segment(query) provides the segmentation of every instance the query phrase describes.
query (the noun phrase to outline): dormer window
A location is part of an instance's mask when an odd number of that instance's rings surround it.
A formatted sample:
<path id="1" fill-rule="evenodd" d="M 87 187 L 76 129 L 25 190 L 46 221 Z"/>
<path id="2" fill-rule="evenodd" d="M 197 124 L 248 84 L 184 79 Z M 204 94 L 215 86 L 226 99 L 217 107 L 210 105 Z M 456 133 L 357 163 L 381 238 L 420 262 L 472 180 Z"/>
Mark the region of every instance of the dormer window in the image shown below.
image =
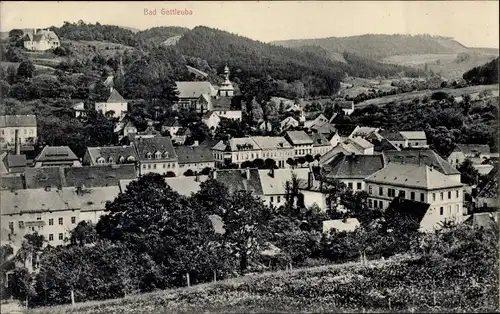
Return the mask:
<path id="1" fill-rule="evenodd" d="M 162 155 L 161 152 L 157 151 L 155 154 L 155 158 L 157 159 L 161 159 Z"/>
<path id="2" fill-rule="evenodd" d="M 109 157 L 108 159 L 108 163 L 113 163 L 114 159 L 113 161 L 113 157 Z"/>
<path id="3" fill-rule="evenodd" d="M 133 156 L 129 156 L 127 159 L 127 161 L 131 162 L 135 162 L 135 157 Z"/>
<path id="4" fill-rule="evenodd" d="M 122 163 L 125 161 L 125 157 L 124 156 L 120 156 L 119 158 L 119 162 Z"/>
<path id="5" fill-rule="evenodd" d="M 165 158 L 169 158 L 169 154 L 166 150 L 163 154 L 164 159 Z"/>
<path id="6" fill-rule="evenodd" d="M 105 159 L 103 157 L 99 157 L 98 159 L 97 157 L 97 163 L 100 164 L 104 164 L 105 163 Z"/>
<path id="7" fill-rule="evenodd" d="M 146 154 L 146 158 L 148 159 L 152 159 L 152 154 L 153 153 L 149 152 Z"/>

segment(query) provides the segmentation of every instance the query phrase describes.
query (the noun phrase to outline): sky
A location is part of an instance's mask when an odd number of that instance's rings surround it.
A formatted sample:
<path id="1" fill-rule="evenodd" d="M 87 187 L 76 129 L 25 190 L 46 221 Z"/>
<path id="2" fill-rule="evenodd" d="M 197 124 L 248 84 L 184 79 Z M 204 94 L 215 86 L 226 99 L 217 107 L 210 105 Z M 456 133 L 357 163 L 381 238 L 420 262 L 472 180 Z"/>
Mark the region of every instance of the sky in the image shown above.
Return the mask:
<path id="1" fill-rule="evenodd" d="M 141 30 L 158 26 L 181 26 L 191 28 L 200 25 L 216 28 L 264 42 L 277 40 L 350 36 L 366 34 L 426 34 L 452 37 L 468 47 L 499 48 L 499 1 L 378 1 L 243 1 L 171 2 L 94 2 L 90 1 L 74 2 L 17 2 L 1 1 L 0 6 L 0 31 L 8 31 L 14 28 L 42 28 L 52 26 L 61 26 L 64 21 L 75 22 L 82 20 L 87 23 L 97 23 L 133 27 Z M 184 15 L 167 14 L 174 9 L 192 14 Z M 145 10 L 151 11 L 155 10 L 156 15 L 145 14 Z"/>

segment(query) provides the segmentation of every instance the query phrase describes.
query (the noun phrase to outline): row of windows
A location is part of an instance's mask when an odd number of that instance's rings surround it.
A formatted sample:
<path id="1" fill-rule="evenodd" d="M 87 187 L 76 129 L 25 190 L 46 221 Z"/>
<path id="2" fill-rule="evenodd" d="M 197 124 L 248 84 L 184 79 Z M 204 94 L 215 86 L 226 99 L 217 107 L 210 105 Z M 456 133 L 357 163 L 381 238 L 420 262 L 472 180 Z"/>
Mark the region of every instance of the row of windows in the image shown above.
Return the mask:
<path id="1" fill-rule="evenodd" d="M 361 182 L 357 182 L 356 187 L 357 190 L 361 190 L 362 188 L 362 184 Z M 351 189 L 353 189 L 353 183 L 351 182 L 348 183 L 348 188 Z"/>
<path id="2" fill-rule="evenodd" d="M 32 129 L 29 130 L 25 129 L 24 130 L 24 135 L 34 135 L 34 130 Z M 13 135 L 15 134 L 15 130 L 11 129 L 11 132 L 9 132 Z M 4 135 L 6 134 L 5 130 L 1 130 L 1 134 Z M 21 133 L 20 131 L 19 134 Z"/>
<path id="3" fill-rule="evenodd" d="M 165 151 L 165 152 L 162 153 L 158 151 L 154 153 L 154 158 L 156 159 L 169 158 L 169 153 Z M 147 153 L 146 154 L 146 158 L 149 159 L 153 159 L 153 153 L 149 152 Z"/>
<path id="4" fill-rule="evenodd" d="M 383 209 L 383 201 L 381 201 L 373 200 L 373 204 L 372 203 L 372 199 L 368 199 L 368 207 L 371 208 L 372 208 L 372 204 L 373 206 L 373 208 L 378 209 Z"/>
<path id="5" fill-rule="evenodd" d="M 277 196 L 277 203 L 281 203 L 281 196 Z M 274 198 L 272 195 L 270 198 L 270 203 L 273 203 L 274 202 Z"/>
<path id="6" fill-rule="evenodd" d="M 22 229 L 23 227 L 24 229 L 24 221 L 19 221 L 18 223 L 18 227 Z M 54 225 L 54 219 L 52 218 L 50 218 L 48 223 L 50 227 L 51 226 Z M 59 218 L 58 219 L 58 223 L 59 225 L 63 225 L 63 218 L 61 217 Z M 76 224 L 76 217 L 72 216 L 74 217 L 71 217 L 71 222 L 72 224 Z M 9 222 L 9 229 L 11 229 L 11 231 L 14 227 L 14 222 Z M 40 215 L 39 217 L 35 218 L 39 221 L 43 220 L 42 219 Z"/>
<path id="7" fill-rule="evenodd" d="M 190 166 L 199 167 L 213 167 L 213 163 L 207 162 L 209 163 L 202 163 L 186 164 L 179 164 L 179 168 L 190 167 Z"/>
<path id="8" fill-rule="evenodd" d="M 392 197 L 396 197 L 396 190 L 394 189 L 388 188 L 387 191 L 387 196 Z M 416 200 L 415 193 L 414 191 L 410 192 L 410 199 L 412 200 Z M 403 190 L 399 190 L 399 194 L 398 195 L 403 198 L 405 198 L 405 191 Z M 382 196 L 384 195 L 384 189 L 383 187 L 379 187 L 379 195 Z M 423 202 L 425 201 L 425 195 L 424 193 L 420 193 L 420 201 Z M 447 194 L 447 200 L 452 199 L 452 191 L 448 191 Z M 455 190 L 455 198 L 459 198 L 460 194 L 460 190 Z M 444 192 L 439 192 L 440 200 L 444 200 L 444 196 L 445 196 Z M 373 194 L 373 189 L 371 185 L 370 184 L 368 191 L 369 195 Z M 436 201 L 436 193 L 432 193 L 432 201 Z"/>
<path id="9" fill-rule="evenodd" d="M 142 167 L 144 169 L 157 169 L 157 164 L 143 164 Z M 175 168 L 175 164 L 167 163 L 163 163 L 163 168 Z M 159 169 L 161 164 L 159 165 L 158 166 Z"/>
<path id="10" fill-rule="evenodd" d="M 62 241 L 64 238 L 64 237 L 63 233 L 59 233 L 58 235 L 58 239 Z M 54 234 L 49 234 L 49 239 L 47 240 L 52 241 L 54 240 Z"/>
<path id="11" fill-rule="evenodd" d="M 102 164 L 103 164 L 107 161 L 106 160 L 104 157 L 100 157 L 97 159 L 97 163 Z M 118 160 L 121 164 L 122 163 L 125 161 L 125 157 L 124 156 L 120 156 Z M 129 156 L 128 158 L 127 156 L 127 161 L 135 161 L 135 157 L 133 156 Z M 109 163 L 113 163 L 114 161 L 113 157 L 109 157 L 107 160 L 108 164 Z"/>
<path id="12" fill-rule="evenodd" d="M 460 209 L 459 205 L 457 203 L 455 206 L 455 213 L 458 214 Z M 444 215 L 444 207 L 439 207 L 439 213 L 440 215 Z M 450 204 L 447 209 L 448 209 L 448 215 L 451 215 L 452 210 L 452 206 Z"/>
<path id="13" fill-rule="evenodd" d="M 312 154 L 312 149 L 300 149 L 296 150 L 296 155 L 301 155 Z"/>

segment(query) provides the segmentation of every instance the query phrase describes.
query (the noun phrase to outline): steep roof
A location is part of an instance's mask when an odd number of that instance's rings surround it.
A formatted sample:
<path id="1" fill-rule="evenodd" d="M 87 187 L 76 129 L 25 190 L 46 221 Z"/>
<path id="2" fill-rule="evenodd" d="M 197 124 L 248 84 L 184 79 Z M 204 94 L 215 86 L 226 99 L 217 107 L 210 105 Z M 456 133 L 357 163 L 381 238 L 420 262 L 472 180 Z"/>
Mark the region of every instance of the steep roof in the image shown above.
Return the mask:
<path id="1" fill-rule="evenodd" d="M 444 174 L 448 175 L 461 174 L 458 170 L 452 166 L 435 152 L 430 149 L 423 149 L 421 150 L 413 150 L 391 151 L 383 151 L 382 153 L 384 157 L 385 163 L 392 162 L 392 161 L 401 163 L 401 162 L 413 164 L 423 164 L 434 167 Z"/>
<path id="2" fill-rule="evenodd" d="M 472 216 L 472 222 L 474 226 L 481 227 L 488 229 L 492 228 L 494 225 L 498 225 L 498 220 L 499 216 L 498 212 L 483 212 L 481 213 L 474 213 Z"/>
<path id="3" fill-rule="evenodd" d="M 296 145 L 313 144 L 313 141 L 309 135 L 303 131 L 287 131 L 286 134 L 288 139 L 291 141 L 292 145 Z"/>
<path id="4" fill-rule="evenodd" d="M 0 191 L 2 201 L 1 212 L 2 215 L 32 212 L 45 212 L 50 211 L 73 210 L 73 209 L 86 211 L 97 210 L 103 210 L 107 201 L 113 201 L 115 197 L 119 194 L 119 186 L 103 187 L 92 189 L 85 189 L 82 193 L 78 193 L 74 187 L 58 189 L 52 189 L 48 191 L 44 189 L 34 189 L 18 190 L 14 192 L 8 191 Z"/>
<path id="5" fill-rule="evenodd" d="M 36 115 L 1 115 L 0 118 L 0 127 L 36 127 L 37 125 Z"/>
<path id="6" fill-rule="evenodd" d="M 382 136 L 382 137 L 390 141 L 405 141 L 405 138 L 401 133 L 397 132 L 392 132 L 384 130 L 383 130 L 378 133 Z"/>
<path id="7" fill-rule="evenodd" d="M 45 146 L 40 153 L 35 159 L 35 161 L 39 162 L 62 161 L 75 161 L 79 159 L 68 146 Z"/>
<path id="8" fill-rule="evenodd" d="M 109 97 L 107 100 L 107 103 L 125 103 L 126 101 L 119 93 L 117 90 L 113 88 Z"/>
<path id="9" fill-rule="evenodd" d="M 354 145 L 358 146 L 363 149 L 368 149 L 373 147 L 374 145 L 368 141 L 360 137 L 356 137 L 354 138 L 348 138 L 348 140 L 347 141 L 354 144 Z"/>
<path id="10" fill-rule="evenodd" d="M 324 146 L 331 146 L 331 143 L 320 133 L 314 133 L 310 134 L 310 136 L 313 141 L 313 146 L 317 147 Z"/>
<path id="11" fill-rule="evenodd" d="M 497 199 L 498 197 L 498 180 L 497 176 L 494 176 L 478 194 L 476 198 L 488 198 Z"/>
<path id="12" fill-rule="evenodd" d="M 358 155 L 362 155 L 360 151 L 357 148 L 350 144 L 349 145 L 342 142 L 340 142 L 334 147 L 322 156 L 321 157 L 319 161 L 320 164 L 325 164 L 330 162 L 337 154 L 342 153 L 346 155 L 356 154 Z"/>
<path id="13" fill-rule="evenodd" d="M 25 167 L 27 166 L 27 162 L 26 155 L 14 155 L 8 154 L 6 159 L 8 167 L 10 168 L 13 167 Z"/>
<path id="14" fill-rule="evenodd" d="M 394 150 L 398 151 L 401 150 L 386 139 L 384 138 L 381 140 L 372 140 L 371 142 L 374 146 L 374 152 L 381 152 L 390 150 Z"/>
<path id="15" fill-rule="evenodd" d="M 312 126 L 311 129 L 317 132 L 317 133 L 326 134 L 336 133 L 337 131 L 337 129 L 331 123 L 327 122 L 321 124 Z"/>
<path id="16" fill-rule="evenodd" d="M 377 132 L 378 128 L 372 127 L 360 127 L 358 128 L 353 130 L 351 136 L 367 136 L 374 132 Z"/>
<path id="17" fill-rule="evenodd" d="M 175 151 L 178 157 L 178 163 L 180 164 L 193 163 L 197 163 L 214 162 L 214 158 L 210 147 L 202 146 L 175 146 Z"/>
<path id="18" fill-rule="evenodd" d="M 489 145 L 475 144 L 457 144 L 455 150 L 453 151 L 460 151 L 464 153 L 465 154 L 469 154 L 471 155 L 477 153 L 485 154 L 489 154 L 490 153 L 490 149 Z"/>
<path id="19" fill-rule="evenodd" d="M 426 165 L 410 164 L 403 164 L 395 162 L 391 162 L 385 167 L 369 176 L 364 180 L 367 182 L 371 182 L 397 186 L 413 187 L 416 188 L 430 190 L 444 188 L 459 187 L 463 186 L 442 173 Z"/>
<path id="20" fill-rule="evenodd" d="M 66 186 L 71 186 L 75 187 L 79 186 L 90 187 L 96 187 L 119 186 L 120 180 L 129 179 L 133 179 L 137 177 L 135 165 L 131 164 L 121 164 L 123 165 L 103 166 L 70 167 L 64 168 L 64 173 L 66 180 Z"/>
<path id="21" fill-rule="evenodd" d="M 164 126 L 173 127 L 181 127 L 181 125 L 177 117 L 167 117 L 163 123 L 162 125 Z"/>
<path id="22" fill-rule="evenodd" d="M 26 168 L 24 175 L 25 184 L 27 189 L 31 189 L 44 188 L 48 186 L 52 187 L 65 186 L 65 178 L 63 168 L 57 167 L 41 167 L 39 168 Z"/>
<path id="23" fill-rule="evenodd" d="M 409 140 L 425 140 L 427 139 L 426 135 L 424 131 L 404 131 L 400 132 L 403 137 Z"/>
<path id="24" fill-rule="evenodd" d="M 93 161 L 93 162 L 97 162 L 98 159 L 102 157 L 107 163 L 111 157 L 114 163 L 119 163 L 122 156 L 126 162 L 128 158 L 133 159 L 129 162 L 137 161 L 137 155 L 134 146 L 109 146 L 107 147 L 87 147 L 87 152 Z"/>
<path id="25" fill-rule="evenodd" d="M 152 138 L 140 138 L 134 140 L 134 144 L 136 148 L 139 160 L 144 161 L 148 161 L 147 156 L 146 158 L 147 153 L 152 153 L 154 159 L 154 153 L 158 151 L 162 154 L 162 158 L 158 160 L 171 160 L 178 159 L 174 149 L 172 141 L 170 137 L 154 137 Z M 168 153 L 168 157 L 163 153 Z"/>
<path id="26" fill-rule="evenodd" d="M 22 177 L 17 175 L 13 176 L 1 175 L 0 178 L 0 190 L 4 190 L 6 189 L 8 190 L 13 189 L 15 190 L 24 188 L 24 184 L 23 179 Z M 1 204 L 1 199 L 0 201 L 0 206 Z"/>
<path id="27" fill-rule="evenodd" d="M 297 169 L 274 169 L 274 173 L 275 174 L 271 175 L 271 170 L 259 170 L 258 172 L 262 188 L 263 195 L 284 195 L 286 192 L 286 182 L 292 180 L 292 175 L 295 174 L 298 179 L 308 179 L 309 168 L 299 168 Z"/>
<path id="28" fill-rule="evenodd" d="M 247 169 L 230 169 L 226 170 L 216 170 L 216 180 L 226 185 L 230 192 L 241 191 L 241 190 L 248 191 L 256 195 L 263 195 L 262 187 L 259 174 L 258 169 L 248 169 L 249 174 L 250 174 L 249 178 L 246 177 Z"/>
<path id="29" fill-rule="evenodd" d="M 382 155 L 346 155 L 341 153 L 333 159 L 324 169 L 327 173 L 327 177 L 338 179 L 350 178 L 355 179 L 364 179 L 378 171 L 384 167 Z"/>
<path id="30" fill-rule="evenodd" d="M 179 91 L 178 98 L 199 98 L 203 94 L 215 95 L 215 89 L 210 82 L 206 81 L 197 82 L 185 81 L 176 81 L 177 90 Z"/>
<path id="31" fill-rule="evenodd" d="M 226 141 L 220 141 L 212 148 L 215 150 L 224 151 L 229 150 L 229 151 L 252 150 L 260 150 L 260 148 L 254 140 L 250 137 L 245 137 L 243 138 L 231 138 L 230 140 Z"/>
<path id="32" fill-rule="evenodd" d="M 257 145 L 259 147 L 263 150 L 276 149 L 283 149 L 292 148 L 292 147 L 288 141 L 283 137 L 267 136 L 253 136 L 252 139 Z"/>
<path id="33" fill-rule="evenodd" d="M 287 126 L 298 126 L 299 124 L 299 122 L 295 119 L 293 117 L 289 116 L 280 122 L 281 129 Z"/>

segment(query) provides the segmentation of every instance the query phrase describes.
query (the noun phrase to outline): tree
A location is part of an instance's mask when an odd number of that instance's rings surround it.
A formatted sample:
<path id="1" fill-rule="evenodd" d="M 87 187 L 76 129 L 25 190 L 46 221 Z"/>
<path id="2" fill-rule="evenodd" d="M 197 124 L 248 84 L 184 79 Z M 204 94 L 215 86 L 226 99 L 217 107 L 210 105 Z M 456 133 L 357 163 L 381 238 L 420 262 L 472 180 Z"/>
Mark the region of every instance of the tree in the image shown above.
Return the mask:
<path id="1" fill-rule="evenodd" d="M 228 208 L 230 200 L 230 194 L 227 186 L 219 181 L 212 179 L 210 179 L 205 181 L 200 184 L 200 190 L 193 195 L 193 200 L 200 205 L 200 208 L 206 211 L 207 215 L 211 215 L 213 214 L 218 215 L 221 217 L 225 214 L 225 210 Z"/>
<path id="2" fill-rule="evenodd" d="M 29 306 L 29 302 L 32 297 L 35 296 L 33 276 L 30 273 L 27 268 L 16 268 L 13 273 L 11 279 L 9 290 L 10 294 L 16 299 L 22 302 L 25 302 L 26 306 Z"/>
<path id="3" fill-rule="evenodd" d="M 194 172 L 190 169 L 188 169 L 188 170 L 184 172 L 184 176 L 193 176 L 194 174 Z"/>
<path id="4" fill-rule="evenodd" d="M 35 66 L 33 64 L 30 60 L 26 60 L 22 62 L 21 62 L 17 70 L 17 76 L 26 79 L 32 78 L 35 70 Z"/>
<path id="5" fill-rule="evenodd" d="M 296 162 L 297 160 L 297 164 L 298 163 L 302 166 L 306 161 L 307 160 L 303 157 L 298 157 L 300 158 L 297 158 Z"/>
<path id="6" fill-rule="evenodd" d="M 292 159 L 293 158 L 289 158 L 286 160 L 287 161 L 285 162 L 293 168 L 296 164 L 296 160 Z"/>
<path id="7" fill-rule="evenodd" d="M 237 256 L 239 260 L 239 266 L 240 274 L 244 274 L 248 267 L 250 261 L 255 258 L 256 254 L 258 253 L 263 242 L 264 226 L 263 220 L 265 219 L 267 210 L 268 210 L 261 200 L 255 197 L 249 191 L 236 191 L 232 196 L 228 207 L 223 216 L 223 220 L 225 228 L 224 241 L 228 243 L 231 249 L 233 256 Z"/>
<path id="8" fill-rule="evenodd" d="M 264 167 L 265 163 L 266 162 L 262 159 L 258 158 L 253 161 L 253 165 L 258 168 L 261 169 Z"/>
<path id="9" fill-rule="evenodd" d="M 313 162 L 314 161 L 314 157 L 312 155 L 308 154 L 305 156 L 306 163 L 307 162 L 309 164 Z"/>
<path id="10" fill-rule="evenodd" d="M 5 54 L 5 57 L 7 61 L 14 62 L 19 62 L 23 61 L 23 56 L 19 48 L 17 48 L 12 46 L 8 48 Z"/>
<path id="11" fill-rule="evenodd" d="M 276 161 L 274 159 L 268 158 L 264 161 L 265 166 L 263 166 L 267 169 L 272 169 L 277 167 L 276 165 Z"/>
<path id="12" fill-rule="evenodd" d="M 37 268 L 38 260 L 40 252 L 41 253 L 45 240 L 43 235 L 40 235 L 36 232 L 32 234 L 26 234 L 20 248 L 16 254 L 15 259 L 20 262 L 27 268 L 27 262 L 30 261 L 33 268 Z"/>
<path id="13" fill-rule="evenodd" d="M 472 185 L 478 184 L 478 179 L 479 173 L 477 169 L 474 166 L 473 162 L 468 158 L 467 157 L 457 168 L 457 169 L 461 174 L 461 182 L 465 184 Z"/>
<path id="14" fill-rule="evenodd" d="M 14 66 L 11 65 L 7 67 L 6 74 L 6 78 L 5 78 L 7 82 L 11 85 L 15 84 L 17 79 L 17 72 Z"/>
<path id="15" fill-rule="evenodd" d="M 86 244 L 91 244 L 96 242 L 97 238 L 97 233 L 94 225 L 85 221 L 81 221 L 74 229 L 70 231 L 70 241 L 71 245 L 77 245 L 82 246 Z"/>

